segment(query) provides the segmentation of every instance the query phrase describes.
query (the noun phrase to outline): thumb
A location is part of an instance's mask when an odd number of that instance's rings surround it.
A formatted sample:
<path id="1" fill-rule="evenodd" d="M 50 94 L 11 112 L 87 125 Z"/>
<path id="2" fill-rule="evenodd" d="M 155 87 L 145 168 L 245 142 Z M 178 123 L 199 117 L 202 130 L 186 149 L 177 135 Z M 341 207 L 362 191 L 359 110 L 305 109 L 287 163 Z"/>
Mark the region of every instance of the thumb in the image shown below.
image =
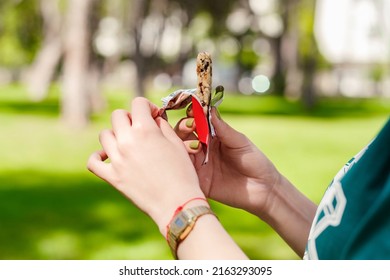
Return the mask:
<path id="1" fill-rule="evenodd" d="M 236 148 L 244 146 L 247 142 L 247 139 L 245 135 L 239 132 L 233 128 L 223 120 L 221 118 L 218 112 L 216 107 L 212 107 L 211 110 L 211 122 L 214 127 L 216 133 L 216 137 L 225 145 L 228 147 L 232 148 Z"/>

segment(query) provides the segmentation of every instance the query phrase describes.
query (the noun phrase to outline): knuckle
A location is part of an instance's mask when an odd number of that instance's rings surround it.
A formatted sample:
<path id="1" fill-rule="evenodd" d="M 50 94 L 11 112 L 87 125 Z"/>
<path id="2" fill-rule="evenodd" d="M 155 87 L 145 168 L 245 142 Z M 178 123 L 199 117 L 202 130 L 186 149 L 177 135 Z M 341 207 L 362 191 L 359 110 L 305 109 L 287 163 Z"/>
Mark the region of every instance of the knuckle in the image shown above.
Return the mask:
<path id="1" fill-rule="evenodd" d="M 128 139 L 123 137 L 119 137 L 118 139 L 117 137 L 117 146 L 119 151 L 124 152 L 125 152 L 129 150 L 131 145 L 131 141 Z"/>

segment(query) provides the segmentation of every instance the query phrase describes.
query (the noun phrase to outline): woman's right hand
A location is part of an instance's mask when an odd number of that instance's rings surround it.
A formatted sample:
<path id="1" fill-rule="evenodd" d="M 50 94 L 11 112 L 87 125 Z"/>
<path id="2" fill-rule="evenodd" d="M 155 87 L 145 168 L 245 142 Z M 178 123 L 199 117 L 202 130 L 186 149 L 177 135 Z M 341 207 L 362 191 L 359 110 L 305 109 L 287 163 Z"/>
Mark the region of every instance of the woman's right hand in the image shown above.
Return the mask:
<path id="1" fill-rule="evenodd" d="M 207 164 L 202 165 L 205 155 L 202 149 L 201 145 L 196 146 L 195 124 L 192 117 L 188 117 L 179 121 L 175 127 L 175 131 L 185 144 L 190 154 L 198 175 L 202 189 L 207 197 L 228 205 L 246 210 L 261 217 L 263 212 L 267 210 L 272 188 L 277 184 L 281 177 L 280 174 L 268 158 L 244 135 L 235 130 L 220 118 L 215 108 L 212 108 L 212 123 L 216 131 L 217 136 L 211 140 L 209 154 L 209 160 Z"/>
<path id="2" fill-rule="evenodd" d="M 212 123 L 218 135 L 211 140 L 209 154 L 209 160 L 207 164 L 202 165 L 205 156 L 201 146 L 192 145 L 197 139 L 194 133 L 195 125 L 191 121 L 191 117 L 183 119 L 176 124 L 175 131 L 183 141 L 189 152 L 198 175 L 201 188 L 207 197 L 228 205 L 245 210 L 257 216 L 270 225 L 287 243 L 302 258 L 311 226 L 317 206 L 307 198 L 280 173 L 266 156 L 244 135 L 231 127 L 217 116 L 216 108 L 212 108 Z"/>

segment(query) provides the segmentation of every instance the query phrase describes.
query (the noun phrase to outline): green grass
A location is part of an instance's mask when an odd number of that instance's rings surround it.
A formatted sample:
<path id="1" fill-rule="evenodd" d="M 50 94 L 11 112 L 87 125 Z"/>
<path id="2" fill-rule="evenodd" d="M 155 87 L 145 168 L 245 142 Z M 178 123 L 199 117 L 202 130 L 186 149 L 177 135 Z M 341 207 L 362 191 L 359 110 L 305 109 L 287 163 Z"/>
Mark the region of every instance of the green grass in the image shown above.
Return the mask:
<path id="1" fill-rule="evenodd" d="M 82 131 L 64 127 L 59 118 L 58 94 L 54 88 L 47 101 L 36 104 L 29 101 L 22 86 L 7 86 L 0 89 L 0 144 L 1 150 L 0 173 L 0 259 L 170 259 L 171 255 L 165 241 L 152 221 L 111 187 L 88 172 L 85 167 L 89 154 L 99 148 L 98 134 L 101 129 L 110 126 L 109 115 L 114 108 L 127 108 L 130 99 L 124 91 L 112 91 L 106 94 L 109 101 L 107 109 L 101 114 L 94 116 L 92 124 Z M 283 173 L 304 193 L 318 203 L 326 187 L 340 167 L 373 138 L 389 116 L 389 101 L 371 100 L 322 100 L 314 112 L 307 112 L 296 103 L 270 97 L 248 97 L 231 95 L 227 97 L 220 109 L 223 118 L 236 128 L 244 133 L 273 160 L 279 170 Z M 213 208 L 228 231 L 250 257 L 254 259 L 296 259 L 297 257 L 288 247 L 265 223 L 240 210 L 213 203 Z M 173 124 L 184 112 L 170 112 L 170 119 Z M 161 96 L 154 95 L 152 99 L 158 103 Z"/>

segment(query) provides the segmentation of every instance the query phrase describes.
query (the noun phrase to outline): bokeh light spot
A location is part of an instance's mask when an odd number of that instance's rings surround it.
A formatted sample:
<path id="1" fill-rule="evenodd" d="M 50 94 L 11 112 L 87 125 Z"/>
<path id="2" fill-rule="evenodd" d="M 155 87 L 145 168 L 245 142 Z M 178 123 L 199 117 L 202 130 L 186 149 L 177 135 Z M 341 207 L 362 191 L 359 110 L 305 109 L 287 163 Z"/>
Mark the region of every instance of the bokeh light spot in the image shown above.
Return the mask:
<path id="1" fill-rule="evenodd" d="M 270 87 L 270 81 L 268 77 L 264 75 L 256 75 L 252 80 L 252 86 L 254 90 L 258 93 L 265 93 Z"/>

